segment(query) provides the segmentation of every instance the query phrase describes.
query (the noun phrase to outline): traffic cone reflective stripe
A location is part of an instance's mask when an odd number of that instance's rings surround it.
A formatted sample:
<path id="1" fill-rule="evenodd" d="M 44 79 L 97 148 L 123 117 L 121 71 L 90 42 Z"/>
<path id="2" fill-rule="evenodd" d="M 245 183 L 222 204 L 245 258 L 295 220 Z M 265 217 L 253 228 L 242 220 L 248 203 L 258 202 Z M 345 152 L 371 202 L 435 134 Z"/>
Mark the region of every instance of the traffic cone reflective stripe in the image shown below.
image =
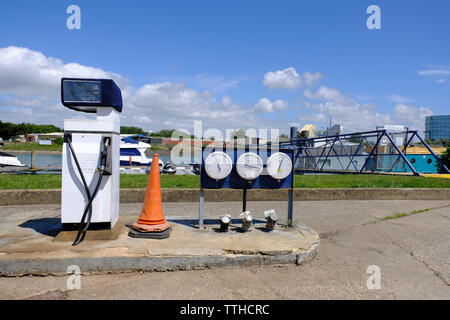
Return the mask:
<path id="1" fill-rule="evenodd" d="M 170 228 L 170 224 L 166 220 L 163 213 L 162 207 L 160 183 L 159 160 L 157 154 L 154 154 L 150 172 L 149 179 L 141 214 L 137 222 L 133 224 L 133 228 L 141 231 L 150 232 L 159 232 Z"/>

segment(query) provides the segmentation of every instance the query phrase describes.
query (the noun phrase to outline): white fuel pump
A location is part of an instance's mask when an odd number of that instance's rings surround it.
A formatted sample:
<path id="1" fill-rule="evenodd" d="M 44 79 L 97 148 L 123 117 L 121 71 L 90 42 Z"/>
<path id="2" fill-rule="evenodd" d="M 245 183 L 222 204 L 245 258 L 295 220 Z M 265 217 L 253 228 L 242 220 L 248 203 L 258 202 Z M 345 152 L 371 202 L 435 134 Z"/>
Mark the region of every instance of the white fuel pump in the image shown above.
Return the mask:
<path id="1" fill-rule="evenodd" d="M 120 113 L 122 109 L 122 99 L 120 90 L 113 80 L 97 79 L 84 79 L 62 78 L 61 83 L 61 99 L 64 106 L 77 111 L 92 113 L 96 113 L 96 120 L 64 119 L 64 139 L 62 163 L 62 186 L 61 219 L 63 230 L 79 230 L 73 245 L 79 244 L 84 238 L 87 230 L 112 229 L 119 218 L 120 142 Z"/>

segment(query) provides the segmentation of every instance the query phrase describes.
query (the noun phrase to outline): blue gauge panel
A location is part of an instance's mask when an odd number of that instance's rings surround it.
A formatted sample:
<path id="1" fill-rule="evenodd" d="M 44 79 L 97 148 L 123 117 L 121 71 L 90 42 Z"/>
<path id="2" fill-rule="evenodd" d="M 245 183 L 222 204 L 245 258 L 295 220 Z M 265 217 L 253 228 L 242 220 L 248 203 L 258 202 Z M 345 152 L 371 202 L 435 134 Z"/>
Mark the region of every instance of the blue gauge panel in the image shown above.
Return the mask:
<path id="1" fill-rule="evenodd" d="M 246 148 L 248 149 L 240 148 L 215 148 L 207 147 L 202 149 L 201 183 L 201 188 L 206 189 L 220 189 L 224 188 L 233 189 L 288 189 L 293 188 L 293 168 L 289 175 L 285 179 L 279 180 L 274 179 L 267 173 L 266 166 L 267 160 L 273 153 L 280 152 L 287 154 L 294 165 L 294 149 Z M 225 179 L 219 180 L 213 179 L 207 175 L 204 169 L 204 159 L 211 153 L 217 151 L 222 151 L 228 154 L 233 161 L 233 168 L 230 174 Z M 249 181 L 240 177 L 236 170 L 236 162 L 240 155 L 248 152 L 253 152 L 259 155 L 263 161 L 264 167 L 262 174 L 254 180 Z"/>

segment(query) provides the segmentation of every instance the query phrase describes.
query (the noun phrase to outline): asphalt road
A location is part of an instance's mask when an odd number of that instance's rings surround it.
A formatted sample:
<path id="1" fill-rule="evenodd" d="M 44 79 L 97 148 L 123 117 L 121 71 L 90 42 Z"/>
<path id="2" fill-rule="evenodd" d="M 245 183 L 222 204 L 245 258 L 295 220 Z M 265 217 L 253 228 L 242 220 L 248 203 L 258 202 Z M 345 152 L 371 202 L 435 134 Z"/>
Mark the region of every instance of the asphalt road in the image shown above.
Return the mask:
<path id="1" fill-rule="evenodd" d="M 322 201 L 294 202 L 295 221 L 313 228 L 322 235 L 319 255 L 314 261 L 299 267 L 293 265 L 235 268 L 224 268 L 170 272 L 131 273 L 81 276 L 81 289 L 67 290 L 67 277 L 34 277 L 0 278 L 0 299 L 235 299 L 450 299 L 450 200 L 444 201 Z M 19 207 L 0 207 L 0 214 L 15 214 L 19 217 L 32 216 L 37 213 L 52 217 L 59 216 L 59 206 L 23 206 Z M 169 203 L 164 205 L 164 215 L 197 217 L 198 203 Z M 285 202 L 250 202 L 247 207 L 256 216 L 262 217 L 264 209 L 276 209 L 284 220 L 287 207 Z M 229 212 L 236 216 L 240 211 L 241 203 L 206 203 L 206 217 L 215 217 L 219 214 Z M 374 265 L 380 268 L 380 289 L 367 289 L 368 267 Z M 141 204 L 121 204 L 121 215 L 139 214 Z M 401 213 L 410 214 L 403 217 L 387 220 L 382 219 Z M 428 209 L 425 213 L 414 211 Z"/>

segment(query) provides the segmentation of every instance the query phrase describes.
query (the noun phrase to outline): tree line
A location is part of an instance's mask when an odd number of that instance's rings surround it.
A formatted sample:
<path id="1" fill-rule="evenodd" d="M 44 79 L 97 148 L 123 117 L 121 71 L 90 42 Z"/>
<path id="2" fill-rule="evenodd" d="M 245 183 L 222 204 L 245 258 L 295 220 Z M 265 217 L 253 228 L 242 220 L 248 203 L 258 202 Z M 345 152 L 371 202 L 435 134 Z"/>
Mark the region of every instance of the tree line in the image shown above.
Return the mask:
<path id="1" fill-rule="evenodd" d="M 180 136 L 184 138 L 190 137 L 191 138 L 195 138 L 195 136 L 187 134 L 186 132 L 175 130 L 177 129 L 163 129 L 157 132 L 153 132 L 148 136 L 153 137 L 171 138 L 173 136 L 178 137 Z M 121 126 L 120 129 L 120 133 L 123 134 L 132 134 L 137 135 L 141 134 L 143 135 L 147 135 L 149 134 L 142 129 L 142 128 L 134 126 Z"/>
<path id="2" fill-rule="evenodd" d="M 44 133 L 61 132 L 62 129 L 53 125 L 39 125 L 28 123 L 24 123 L 16 124 L 8 122 L 4 122 L 0 121 L 0 137 L 5 140 L 9 140 L 10 139 L 21 135 L 25 135 L 35 133 Z"/>
<path id="3" fill-rule="evenodd" d="M 425 141 L 428 145 L 439 146 L 446 147 L 450 147 L 450 140 L 448 139 L 439 139 L 435 140 L 425 139 Z"/>

